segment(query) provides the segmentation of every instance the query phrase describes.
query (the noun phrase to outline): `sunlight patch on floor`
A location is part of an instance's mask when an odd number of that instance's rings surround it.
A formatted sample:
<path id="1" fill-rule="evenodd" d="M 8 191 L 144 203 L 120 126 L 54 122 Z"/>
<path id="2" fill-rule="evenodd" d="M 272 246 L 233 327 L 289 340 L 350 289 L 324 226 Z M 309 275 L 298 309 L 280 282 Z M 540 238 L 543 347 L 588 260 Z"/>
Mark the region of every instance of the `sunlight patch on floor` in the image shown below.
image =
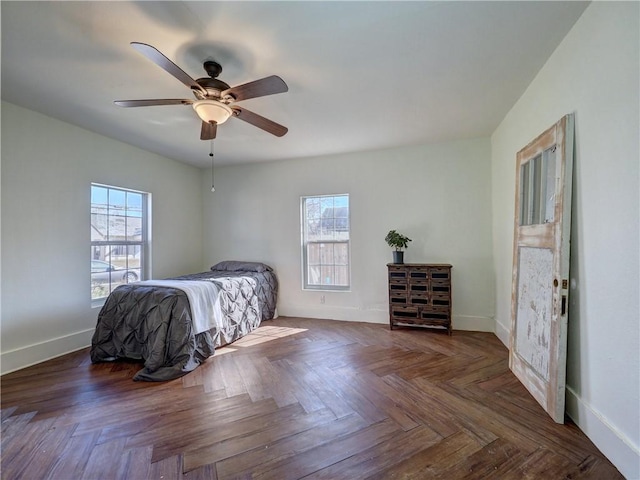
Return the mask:
<path id="1" fill-rule="evenodd" d="M 249 334 L 233 343 L 234 347 L 247 347 L 263 343 L 307 331 L 307 329 L 283 327 L 267 326 L 261 326 Z"/>
<path id="2" fill-rule="evenodd" d="M 215 349 L 215 356 L 219 356 L 225 354 L 235 352 L 237 349 L 227 346 L 223 346 L 225 347 L 219 347 Z"/>

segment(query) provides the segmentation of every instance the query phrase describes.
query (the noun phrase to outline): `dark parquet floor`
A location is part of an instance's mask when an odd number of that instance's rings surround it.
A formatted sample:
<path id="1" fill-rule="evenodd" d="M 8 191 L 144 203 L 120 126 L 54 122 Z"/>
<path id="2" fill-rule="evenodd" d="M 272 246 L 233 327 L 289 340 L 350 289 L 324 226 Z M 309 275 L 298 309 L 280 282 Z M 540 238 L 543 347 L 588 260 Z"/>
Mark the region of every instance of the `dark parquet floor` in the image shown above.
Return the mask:
<path id="1" fill-rule="evenodd" d="M 614 479 L 623 477 L 574 424 L 556 425 L 508 370 L 508 351 L 492 333 L 454 331 L 453 336 L 415 329 L 390 330 L 384 325 L 282 317 L 264 324 L 257 331 L 228 347 L 219 350 L 199 368 L 178 380 L 162 383 L 132 382 L 132 376 L 142 365 L 129 362 L 91 365 L 87 348 L 1 377 L 1 407 L 2 421 L 1 466 L 3 479 L 131 479 L 456 479 Z"/>

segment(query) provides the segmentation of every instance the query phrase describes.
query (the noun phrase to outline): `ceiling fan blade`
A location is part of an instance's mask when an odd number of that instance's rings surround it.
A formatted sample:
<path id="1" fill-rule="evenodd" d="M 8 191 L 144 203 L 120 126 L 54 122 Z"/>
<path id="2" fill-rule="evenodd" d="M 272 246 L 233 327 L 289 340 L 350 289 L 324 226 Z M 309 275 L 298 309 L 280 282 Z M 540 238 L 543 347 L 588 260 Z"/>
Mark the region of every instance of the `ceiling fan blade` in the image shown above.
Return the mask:
<path id="1" fill-rule="evenodd" d="M 216 138 L 217 128 L 217 123 L 212 121 L 208 123 L 203 121 L 201 129 L 201 140 L 211 140 Z"/>
<path id="2" fill-rule="evenodd" d="M 115 101 L 114 103 L 119 106 L 124 107 L 140 107 L 149 106 L 172 105 L 189 105 L 193 104 L 193 101 L 188 99 L 147 99 L 145 100 L 123 100 Z"/>
<path id="3" fill-rule="evenodd" d="M 148 58 L 150 60 L 172 75 L 191 89 L 199 90 L 206 95 L 206 91 L 191 77 L 179 67 L 154 47 L 147 44 L 136 42 L 131 42 L 131 46 Z"/>
<path id="4" fill-rule="evenodd" d="M 257 114 L 243 108 L 235 106 L 231 107 L 234 112 L 234 116 L 263 130 L 276 136 L 281 137 L 285 135 L 288 131 L 287 128 L 279 124 Z"/>
<path id="5" fill-rule="evenodd" d="M 288 87 L 284 81 L 279 77 L 275 75 L 241 85 L 232 87 L 220 93 L 223 99 L 225 95 L 231 95 L 238 101 L 269 95 L 286 92 L 288 91 Z"/>

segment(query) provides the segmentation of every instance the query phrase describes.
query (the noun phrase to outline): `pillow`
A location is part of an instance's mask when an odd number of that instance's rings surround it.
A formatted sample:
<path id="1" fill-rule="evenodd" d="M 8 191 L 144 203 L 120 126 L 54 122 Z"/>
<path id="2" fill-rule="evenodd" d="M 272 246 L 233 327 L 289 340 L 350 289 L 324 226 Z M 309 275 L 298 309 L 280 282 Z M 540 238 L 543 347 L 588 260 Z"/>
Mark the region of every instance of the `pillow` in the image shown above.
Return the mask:
<path id="1" fill-rule="evenodd" d="M 236 271 L 255 272 L 259 272 L 272 271 L 271 267 L 265 264 L 258 262 L 227 261 L 222 261 L 211 267 L 211 271 Z"/>

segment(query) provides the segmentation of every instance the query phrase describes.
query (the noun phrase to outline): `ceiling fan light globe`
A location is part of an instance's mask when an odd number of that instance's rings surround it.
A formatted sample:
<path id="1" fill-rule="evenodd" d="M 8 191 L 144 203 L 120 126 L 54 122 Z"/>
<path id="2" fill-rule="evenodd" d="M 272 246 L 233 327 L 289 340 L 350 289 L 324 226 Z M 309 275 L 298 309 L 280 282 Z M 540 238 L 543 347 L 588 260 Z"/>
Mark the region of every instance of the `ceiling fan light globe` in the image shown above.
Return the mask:
<path id="1" fill-rule="evenodd" d="M 219 101 L 206 99 L 194 102 L 192 106 L 200 118 L 206 123 L 215 122 L 218 124 L 224 123 L 233 113 L 232 109 Z"/>

